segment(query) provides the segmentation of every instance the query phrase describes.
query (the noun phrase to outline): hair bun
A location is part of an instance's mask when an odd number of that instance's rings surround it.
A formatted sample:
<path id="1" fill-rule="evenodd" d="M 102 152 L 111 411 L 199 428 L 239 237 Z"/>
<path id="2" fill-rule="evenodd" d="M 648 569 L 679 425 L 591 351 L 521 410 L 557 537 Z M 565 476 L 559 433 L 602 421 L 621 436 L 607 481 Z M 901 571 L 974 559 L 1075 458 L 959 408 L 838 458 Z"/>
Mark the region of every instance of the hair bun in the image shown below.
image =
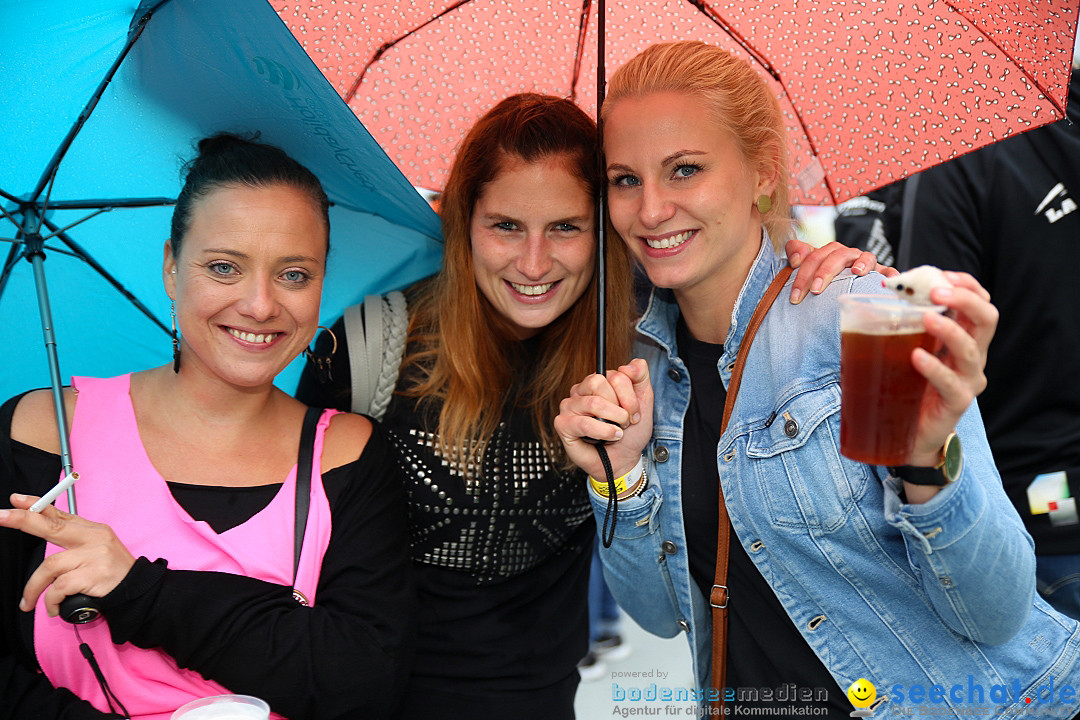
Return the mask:
<path id="1" fill-rule="evenodd" d="M 260 133 L 255 133 L 243 136 L 229 132 L 219 132 L 211 136 L 198 140 L 198 150 L 200 155 L 220 154 L 239 147 L 250 145 L 258 139 Z"/>

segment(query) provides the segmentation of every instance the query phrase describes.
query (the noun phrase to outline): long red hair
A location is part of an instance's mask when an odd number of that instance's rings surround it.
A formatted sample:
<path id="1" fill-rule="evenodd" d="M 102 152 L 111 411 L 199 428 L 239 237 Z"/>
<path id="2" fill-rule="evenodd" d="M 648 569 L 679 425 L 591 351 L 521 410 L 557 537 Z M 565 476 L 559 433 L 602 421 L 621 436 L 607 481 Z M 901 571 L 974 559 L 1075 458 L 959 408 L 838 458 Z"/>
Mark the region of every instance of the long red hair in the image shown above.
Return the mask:
<path id="1" fill-rule="evenodd" d="M 414 300 L 408 334 L 410 351 L 405 363 L 428 369 L 418 382 L 404 392 L 408 396 L 441 400 L 438 432 L 440 452 L 465 473 L 479 466 L 485 449 L 509 402 L 528 410 L 535 433 L 553 456 L 566 463 L 552 424 L 561 400 L 569 394 L 571 386 L 595 370 L 597 287 L 595 275 L 580 297 L 565 313 L 540 332 L 536 357 L 527 357 L 507 322 L 476 287 L 469 231 L 473 210 L 485 185 L 496 178 L 510 158 L 531 162 L 561 158 L 595 200 L 602 183 L 596 155 L 597 134 L 595 122 L 569 100 L 536 94 L 518 94 L 501 101 L 472 127 L 459 148 L 440 202 L 445 247 L 442 269 Z M 630 262 L 620 242 L 608 242 L 606 354 L 611 367 L 625 362 L 629 357 L 633 318 Z"/>

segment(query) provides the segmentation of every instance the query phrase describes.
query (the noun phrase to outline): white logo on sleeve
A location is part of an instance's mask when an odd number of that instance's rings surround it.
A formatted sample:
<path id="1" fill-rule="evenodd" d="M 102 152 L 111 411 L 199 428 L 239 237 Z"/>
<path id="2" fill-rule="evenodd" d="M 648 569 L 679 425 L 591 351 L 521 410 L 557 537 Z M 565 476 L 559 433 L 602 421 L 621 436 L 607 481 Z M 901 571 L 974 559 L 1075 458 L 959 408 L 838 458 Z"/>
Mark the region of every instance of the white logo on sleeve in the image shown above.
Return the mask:
<path id="1" fill-rule="evenodd" d="M 1065 216 L 1077 209 L 1077 202 L 1068 195 L 1068 191 L 1063 184 L 1059 182 L 1047 194 L 1036 209 L 1035 214 L 1043 213 L 1049 222 L 1053 224 Z M 1060 204 L 1054 207 L 1047 207 L 1053 202 L 1060 199 Z"/>

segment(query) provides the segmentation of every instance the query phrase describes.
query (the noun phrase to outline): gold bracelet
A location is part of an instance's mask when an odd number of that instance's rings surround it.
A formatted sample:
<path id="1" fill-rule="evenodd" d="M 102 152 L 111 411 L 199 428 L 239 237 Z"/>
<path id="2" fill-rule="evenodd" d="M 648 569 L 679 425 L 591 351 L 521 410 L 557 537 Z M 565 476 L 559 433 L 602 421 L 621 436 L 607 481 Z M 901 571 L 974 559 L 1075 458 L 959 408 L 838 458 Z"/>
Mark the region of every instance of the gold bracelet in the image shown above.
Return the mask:
<path id="1" fill-rule="evenodd" d="M 644 460 L 642 456 L 629 472 L 619 477 L 614 479 L 616 498 L 628 490 L 627 479 L 636 477 L 635 483 L 629 487 L 639 488 L 640 484 L 640 480 L 644 477 Z M 609 487 L 607 481 L 601 481 L 589 476 L 589 480 L 590 486 L 595 493 L 601 497 L 605 498 L 609 498 Z"/>

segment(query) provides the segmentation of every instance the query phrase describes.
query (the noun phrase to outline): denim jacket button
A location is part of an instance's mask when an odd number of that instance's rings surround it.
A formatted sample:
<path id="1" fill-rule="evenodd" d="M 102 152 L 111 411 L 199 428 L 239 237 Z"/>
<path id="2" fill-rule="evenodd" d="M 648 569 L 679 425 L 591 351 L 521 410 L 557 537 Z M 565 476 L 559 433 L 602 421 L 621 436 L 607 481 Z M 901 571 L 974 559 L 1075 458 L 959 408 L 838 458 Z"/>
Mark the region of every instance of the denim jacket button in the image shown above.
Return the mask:
<path id="1" fill-rule="evenodd" d="M 689 632 L 690 628 L 689 624 L 684 620 L 680 620 L 676 622 L 684 632 Z"/>
<path id="2" fill-rule="evenodd" d="M 677 553 L 677 547 L 673 541 L 666 540 L 661 543 L 661 548 L 664 553 L 670 555 Z"/>
<path id="3" fill-rule="evenodd" d="M 662 463 L 667 461 L 669 457 L 669 453 L 668 449 L 664 446 L 657 446 L 653 452 L 653 457 L 656 462 Z"/>
<path id="4" fill-rule="evenodd" d="M 786 436 L 790 438 L 794 438 L 798 433 L 798 426 L 797 422 L 789 418 L 784 425 L 784 432 Z"/>
<path id="5" fill-rule="evenodd" d="M 675 382 L 680 382 L 681 376 L 677 368 L 673 367 L 669 367 L 667 373 L 670 379 Z"/>

